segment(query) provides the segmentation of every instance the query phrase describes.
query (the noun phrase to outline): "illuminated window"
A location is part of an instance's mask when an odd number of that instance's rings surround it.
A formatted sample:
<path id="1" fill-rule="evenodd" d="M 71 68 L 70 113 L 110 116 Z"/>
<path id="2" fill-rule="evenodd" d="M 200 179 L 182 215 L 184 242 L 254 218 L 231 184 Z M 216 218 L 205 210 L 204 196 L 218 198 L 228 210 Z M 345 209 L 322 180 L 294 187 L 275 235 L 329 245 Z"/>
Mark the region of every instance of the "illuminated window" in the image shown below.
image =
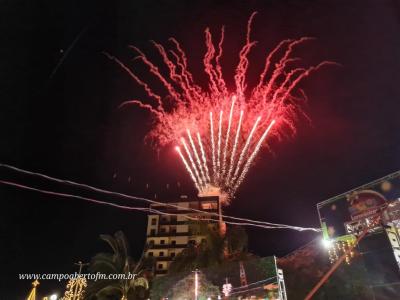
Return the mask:
<path id="1" fill-rule="evenodd" d="M 219 208 L 217 207 L 217 203 L 215 202 L 205 202 L 201 203 L 201 208 L 205 210 L 210 210 Z"/>

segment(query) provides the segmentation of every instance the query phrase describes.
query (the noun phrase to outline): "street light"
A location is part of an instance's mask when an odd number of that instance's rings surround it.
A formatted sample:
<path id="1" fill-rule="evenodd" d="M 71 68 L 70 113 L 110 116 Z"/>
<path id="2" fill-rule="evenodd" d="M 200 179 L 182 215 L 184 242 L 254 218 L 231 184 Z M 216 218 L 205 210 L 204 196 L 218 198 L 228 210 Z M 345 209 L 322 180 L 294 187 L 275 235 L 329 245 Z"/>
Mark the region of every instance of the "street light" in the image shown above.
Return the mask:
<path id="1" fill-rule="evenodd" d="M 331 248 L 332 244 L 333 244 L 331 240 L 327 239 L 322 239 L 321 242 L 323 246 L 327 249 Z"/>
<path id="2" fill-rule="evenodd" d="M 54 294 L 50 296 L 50 300 L 57 300 L 58 296 L 55 294 Z"/>
<path id="3" fill-rule="evenodd" d="M 232 290 L 232 283 L 231 285 L 228 281 L 228 278 L 226 278 L 226 282 L 223 286 L 222 291 L 225 297 L 229 297 L 230 294 Z"/>

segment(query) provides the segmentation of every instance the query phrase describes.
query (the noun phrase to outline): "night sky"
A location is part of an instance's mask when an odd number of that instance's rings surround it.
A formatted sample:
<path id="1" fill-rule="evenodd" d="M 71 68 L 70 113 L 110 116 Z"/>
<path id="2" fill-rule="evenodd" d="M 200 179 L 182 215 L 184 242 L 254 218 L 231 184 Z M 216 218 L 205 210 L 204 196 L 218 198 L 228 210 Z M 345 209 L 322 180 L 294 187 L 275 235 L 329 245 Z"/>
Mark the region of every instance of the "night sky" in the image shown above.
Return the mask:
<path id="1" fill-rule="evenodd" d="M 225 56 L 222 60 L 226 78 L 231 78 L 238 51 L 243 43 L 247 19 L 254 10 L 259 12 L 254 23 L 252 37 L 260 42 L 250 55 L 250 79 L 255 78 L 266 53 L 283 39 L 311 36 L 317 39 L 299 48 L 295 53 L 311 64 L 326 59 L 338 62 L 342 66 L 323 68 L 301 84 L 310 99 L 306 110 L 312 121 L 299 123 L 297 135 L 274 145 L 274 153 L 263 152 L 242 186 L 232 205 L 225 210 L 227 214 L 261 220 L 304 226 L 319 226 L 315 203 L 400 169 L 400 2 L 395 0 L 321 1 L 135 1 L 38 1 L 0 1 L 0 100 L 0 162 L 43 173 L 134 195 L 157 195 L 157 200 L 167 200 L 165 184 L 170 183 L 171 190 L 193 191 L 190 181 L 172 147 L 156 151 L 144 143 L 144 136 L 151 126 L 150 115 L 136 107 L 117 108 L 123 101 L 135 98 L 146 99 L 143 91 L 117 66 L 103 55 L 102 51 L 110 52 L 129 64 L 134 56 L 127 46 L 134 45 L 147 52 L 154 61 L 160 62 L 148 40 L 166 43 L 170 35 L 179 40 L 189 56 L 189 65 L 201 83 L 206 81 L 200 62 L 205 50 L 203 30 L 208 26 L 217 34 L 221 25 L 226 25 Z M 88 261 L 95 253 L 108 249 L 98 238 L 99 234 L 124 230 L 130 242 L 132 257 L 140 256 L 145 236 L 146 215 L 92 204 L 83 201 L 49 196 L 0 185 L 1 205 L 0 219 L 1 257 L 1 299 L 24 299 L 30 288 L 30 281 L 18 281 L 17 273 L 68 273 L 77 271 L 73 263 L 79 260 Z M 250 250 L 259 255 L 284 255 L 316 237 L 313 233 L 248 229 Z M 53 189 L 59 191 L 73 191 L 59 185 L 51 185 L 1 169 L 0 178 Z M 39 290 L 45 293 L 62 290 L 64 284 L 43 281 Z M 135 72 L 146 75 L 145 69 L 138 64 Z M 98 194 L 90 194 L 98 199 L 113 200 Z M 135 206 L 143 203 L 129 202 Z"/>

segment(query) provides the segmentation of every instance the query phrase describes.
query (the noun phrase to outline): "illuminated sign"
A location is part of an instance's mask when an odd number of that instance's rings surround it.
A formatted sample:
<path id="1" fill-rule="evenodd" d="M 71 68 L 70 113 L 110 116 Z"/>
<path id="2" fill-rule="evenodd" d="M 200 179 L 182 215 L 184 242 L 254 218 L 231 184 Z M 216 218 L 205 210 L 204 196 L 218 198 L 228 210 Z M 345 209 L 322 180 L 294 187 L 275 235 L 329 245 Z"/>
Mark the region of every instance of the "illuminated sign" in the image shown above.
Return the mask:
<path id="1" fill-rule="evenodd" d="M 385 197 L 381 194 L 375 191 L 371 190 L 364 190 L 358 191 L 352 193 L 348 195 L 347 200 L 350 204 L 348 209 L 352 220 L 358 220 L 370 216 L 379 212 L 381 207 L 385 205 L 386 201 Z"/>

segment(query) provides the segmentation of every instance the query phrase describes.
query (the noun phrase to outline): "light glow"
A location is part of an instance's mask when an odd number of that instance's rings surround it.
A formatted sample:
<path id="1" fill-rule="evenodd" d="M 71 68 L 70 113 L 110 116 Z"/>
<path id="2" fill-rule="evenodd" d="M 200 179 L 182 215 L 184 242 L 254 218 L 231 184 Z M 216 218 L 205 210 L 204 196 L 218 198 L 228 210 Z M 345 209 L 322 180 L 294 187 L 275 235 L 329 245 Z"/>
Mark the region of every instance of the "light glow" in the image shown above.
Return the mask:
<path id="1" fill-rule="evenodd" d="M 322 246 L 327 249 L 329 249 L 333 246 L 333 242 L 331 240 L 327 239 L 322 239 L 321 242 Z"/>

